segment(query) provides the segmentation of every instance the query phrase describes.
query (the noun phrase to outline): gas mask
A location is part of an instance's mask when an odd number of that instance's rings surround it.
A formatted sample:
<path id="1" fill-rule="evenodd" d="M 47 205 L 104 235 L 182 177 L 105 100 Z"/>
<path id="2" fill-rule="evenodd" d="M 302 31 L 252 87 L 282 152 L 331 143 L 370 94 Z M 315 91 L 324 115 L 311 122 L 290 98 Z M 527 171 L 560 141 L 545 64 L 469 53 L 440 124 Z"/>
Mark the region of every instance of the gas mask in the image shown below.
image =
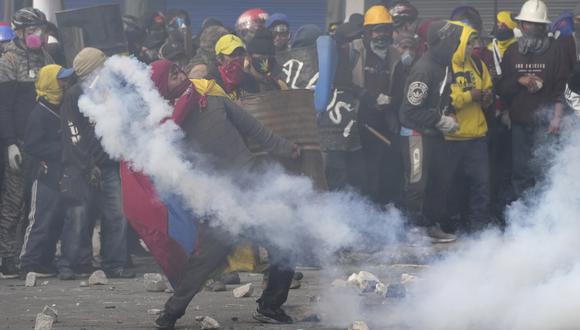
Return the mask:
<path id="1" fill-rule="evenodd" d="M 549 40 L 547 36 L 546 25 L 542 24 L 526 24 L 522 30 L 523 36 L 518 39 L 518 48 L 521 54 L 536 53 L 540 53 L 546 50 L 549 46 Z"/>
<path id="2" fill-rule="evenodd" d="M 506 28 L 498 28 L 495 32 L 495 36 L 497 40 L 501 41 L 505 41 L 510 39 L 514 37 L 514 32 L 512 29 Z"/>
<path id="3" fill-rule="evenodd" d="M 375 48 L 376 49 L 385 49 L 389 47 L 392 44 L 393 40 L 391 36 L 385 34 L 381 34 L 376 37 L 371 39 L 371 47 Z"/>
<path id="4" fill-rule="evenodd" d="M 41 48 L 43 43 L 43 35 L 41 30 L 39 30 L 35 32 L 26 36 L 25 39 L 26 48 L 35 50 Z"/>

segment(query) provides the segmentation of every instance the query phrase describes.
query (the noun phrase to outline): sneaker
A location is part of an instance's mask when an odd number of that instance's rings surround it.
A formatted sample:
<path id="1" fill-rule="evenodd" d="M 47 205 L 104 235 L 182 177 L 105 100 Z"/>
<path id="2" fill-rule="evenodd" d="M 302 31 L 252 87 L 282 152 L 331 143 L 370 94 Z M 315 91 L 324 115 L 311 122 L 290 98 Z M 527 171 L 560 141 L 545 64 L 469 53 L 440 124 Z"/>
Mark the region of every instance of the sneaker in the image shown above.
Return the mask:
<path id="1" fill-rule="evenodd" d="M 285 311 L 280 308 L 276 309 L 258 307 L 258 309 L 253 314 L 253 318 L 261 323 L 274 324 L 293 324 L 293 319 L 288 315 L 287 315 Z"/>
<path id="2" fill-rule="evenodd" d="M 75 273 L 70 269 L 62 269 L 61 271 L 60 269 L 58 276 L 59 280 L 64 281 L 75 280 L 76 278 Z"/>
<path id="3" fill-rule="evenodd" d="M 225 273 L 220 276 L 218 280 L 222 282 L 226 285 L 237 285 L 241 284 L 241 280 L 238 272 L 232 272 L 230 273 Z"/>
<path id="4" fill-rule="evenodd" d="M 2 259 L 2 264 L 0 267 L 0 274 L 2 279 L 11 279 L 18 278 L 19 276 L 18 270 L 16 264 L 16 258 L 14 257 L 5 257 L 3 258 Z"/>
<path id="5" fill-rule="evenodd" d="M 447 233 L 442 230 L 439 224 L 435 224 L 427 228 L 427 235 L 431 238 L 433 243 L 448 243 L 452 242 L 456 240 L 456 236 L 452 234 Z"/>
<path id="6" fill-rule="evenodd" d="M 136 274 L 135 272 L 127 270 L 123 268 L 107 271 L 105 271 L 107 278 L 112 279 L 118 278 L 123 279 L 135 278 Z"/>
<path id="7" fill-rule="evenodd" d="M 155 327 L 158 329 L 162 329 L 169 330 L 174 329 L 176 321 L 180 318 L 179 317 L 172 314 L 170 314 L 164 311 L 162 311 L 160 315 L 154 322 Z"/>
<path id="8" fill-rule="evenodd" d="M 222 292 L 227 291 L 227 289 L 225 283 L 220 280 L 208 280 L 208 281 L 205 285 L 205 290 L 211 292 Z"/>

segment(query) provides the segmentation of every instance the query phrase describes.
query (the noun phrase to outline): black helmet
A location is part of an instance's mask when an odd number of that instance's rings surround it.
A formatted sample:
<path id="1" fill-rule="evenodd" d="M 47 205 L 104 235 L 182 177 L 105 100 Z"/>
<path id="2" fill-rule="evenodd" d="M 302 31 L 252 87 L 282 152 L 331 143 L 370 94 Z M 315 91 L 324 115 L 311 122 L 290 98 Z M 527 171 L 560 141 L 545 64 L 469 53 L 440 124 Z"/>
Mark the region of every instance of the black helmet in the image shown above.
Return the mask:
<path id="1" fill-rule="evenodd" d="M 26 7 L 28 8 L 23 8 L 19 10 L 13 15 L 12 20 L 12 25 L 14 29 L 20 29 L 32 26 L 42 26 L 47 24 L 47 20 L 46 16 L 43 12 L 38 9 L 30 7 Z"/>
<path id="2" fill-rule="evenodd" d="M 404 0 L 400 0 L 395 2 L 392 6 L 389 11 L 393 19 L 395 26 L 397 27 L 407 22 L 411 22 L 415 21 L 418 17 L 418 10 L 408 1 Z"/>

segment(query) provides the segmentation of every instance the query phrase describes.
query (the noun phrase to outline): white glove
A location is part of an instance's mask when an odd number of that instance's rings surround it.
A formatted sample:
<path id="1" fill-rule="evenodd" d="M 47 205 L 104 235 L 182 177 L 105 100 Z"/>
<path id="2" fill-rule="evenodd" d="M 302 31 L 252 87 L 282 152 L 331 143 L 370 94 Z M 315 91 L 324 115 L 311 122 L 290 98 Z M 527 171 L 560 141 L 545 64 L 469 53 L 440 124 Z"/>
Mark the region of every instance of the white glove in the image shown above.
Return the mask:
<path id="1" fill-rule="evenodd" d="M 440 121 L 436 124 L 436 128 L 440 130 L 443 134 L 450 134 L 455 132 L 459 129 L 459 125 L 455 118 L 450 116 L 442 115 Z"/>
<path id="2" fill-rule="evenodd" d="M 379 105 L 387 105 L 391 104 L 391 97 L 387 95 L 380 93 L 382 94 L 379 94 L 376 100 L 378 106 Z"/>
<path id="3" fill-rule="evenodd" d="M 511 129 L 511 119 L 508 111 L 503 111 L 501 114 L 501 123 L 507 127 L 509 129 Z"/>
<path id="4" fill-rule="evenodd" d="M 9 146 L 8 147 L 8 153 L 9 167 L 13 170 L 19 170 L 21 165 L 22 159 L 21 153 L 17 145 L 13 144 Z"/>

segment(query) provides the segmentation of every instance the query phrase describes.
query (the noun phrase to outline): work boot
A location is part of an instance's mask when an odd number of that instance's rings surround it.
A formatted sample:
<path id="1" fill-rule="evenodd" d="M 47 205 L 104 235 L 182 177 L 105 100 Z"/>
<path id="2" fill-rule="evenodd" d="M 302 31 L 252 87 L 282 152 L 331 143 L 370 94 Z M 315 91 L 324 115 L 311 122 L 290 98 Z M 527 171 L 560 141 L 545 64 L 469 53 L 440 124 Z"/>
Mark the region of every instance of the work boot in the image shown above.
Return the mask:
<path id="1" fill-rule="evenodd" d="M 162 311 L 159 317 L 155 320 L 154 324 L 157 329 L 169 330 L 174 329 L 176 321 L 180 318 L 179 317 L 175 315 L 169 313 L 165 311 Z"/>
<path id="2" fill-rule="evenodd" d="M 292 324 L 293 320 L 284 310 L 280 308 L 274 309 L 270 308 L 258 307 L 256 311 L 252 314 L 254 319 L 261 323 L 274 324 Z"/>
<path id="3" fill-rule="evenodd" d="M 61 271 L 60 269 L 58 276 L 59 280 L 63 281 L 74 280 L 76 279 L 75 273 L 71 270 L 73 269 L 62 269 Z"/>
<path id="4" fill-rule="evenodd" d="M 19 275 L 15 257 L 6 257 L 2 258 L 2 265 L 0 268 L 1 277 L 4 279 L 11 279 L 18 278 Z"/>
<path id="5" fill-rule="evenodd" d="M 442 230 L 439 224 L 435 224 L 427 228 L 427 235 L 431 238 L 433 243 L 448 243 L 452 242 L 456 240 L 456 236 L 452 234 L 447 233 Z"/>

